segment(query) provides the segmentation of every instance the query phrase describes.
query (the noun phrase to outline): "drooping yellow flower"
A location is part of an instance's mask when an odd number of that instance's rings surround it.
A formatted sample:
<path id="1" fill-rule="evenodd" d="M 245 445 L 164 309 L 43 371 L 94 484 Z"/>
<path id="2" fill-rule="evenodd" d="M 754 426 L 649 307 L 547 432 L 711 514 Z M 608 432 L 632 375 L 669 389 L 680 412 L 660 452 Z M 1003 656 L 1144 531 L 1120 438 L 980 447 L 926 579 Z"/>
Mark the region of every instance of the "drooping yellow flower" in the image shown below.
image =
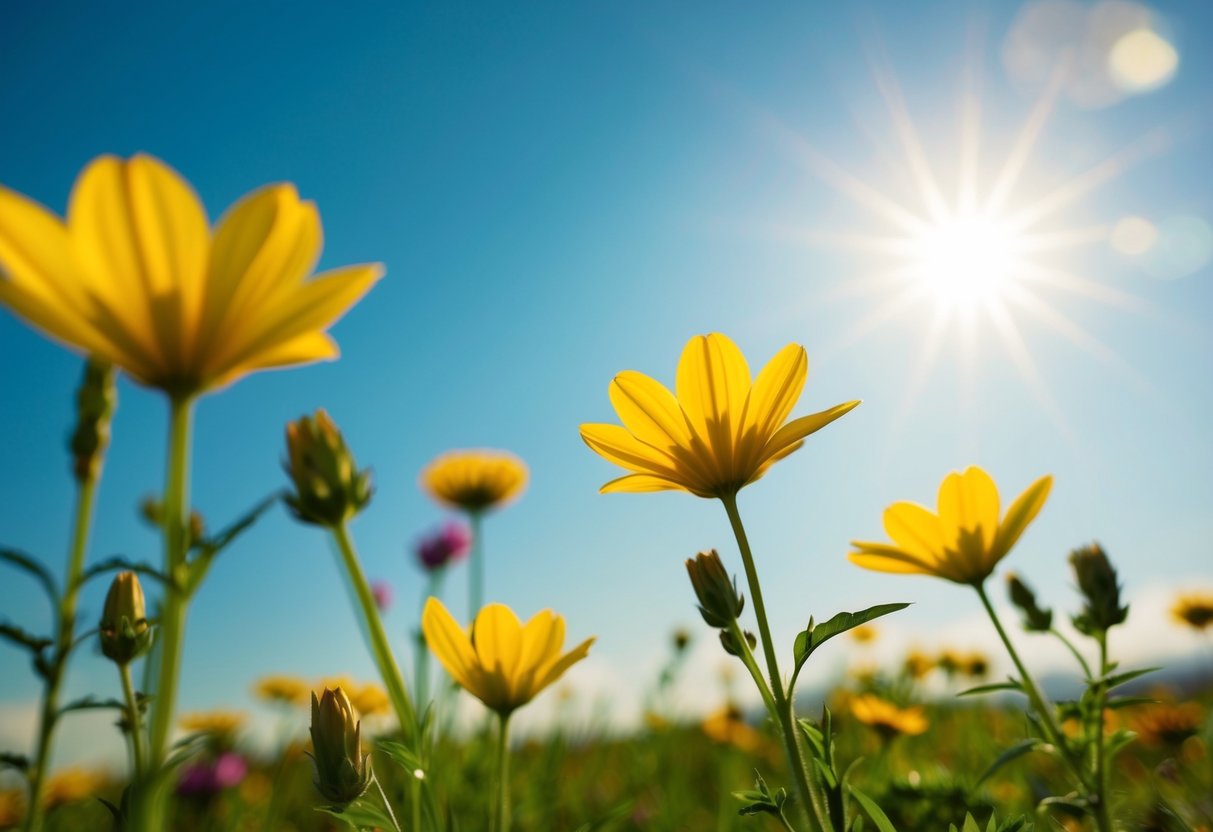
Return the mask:
<path id="1" fill-rule="evenodd" d="M 178 718 L 178 725 L 184 730 L 192 734 L 206 734 L 221 738 L 229 738 L 233 735 L 243 726 L 247 719 L 247 715 L 239 711 L 225 710 L 221 709 L 203 712 L 195 712 L 183 714 Z"/>
<path id="2" fill-rule="evenodd" d="M 281 703 L 294 706 L 303 706 L 308 704 L 311 690 L 310 685 L 304 680 L 297 677 L 285 675 L 271 675 L 259 678 L 253 687 L 254 696 L 264 701 L 274 703 Z"/>
<path id="3" fill-rule="evenodd" d="M 528 469 L 521 459 L 506 451 L 488 449 L 451 450 L 436 458 L 422 472 L 420 481 L 423 488 L 438 502 L 470 512 L 477 512 L 497 507 L 518 497 L 527 484 Z"/>
<path id="4" fill-rule="evenodd" d="M 1175 619 L 1180 623 L 1201 632 L 1213 625 L 1213 593 L 1190 593 L 1179 596 L 1171 610 Z"/>
<path id="5" fill-rule="evenodd" d="M 865 693 L 853 697 L 850 702 L 851 713 L 859 721 L 873 728 L 886 738 L 901 735 L 916 735 L 924 733 L 928 727 L 929 723 L 921 706 L 902 708 L 873 694 Z"/>
<path id="6" fill-rule="evenodd" d="M 104 155 L 91 162 L 76 179 L 65 221 L 18 193 L 0 186 L 0 303 L 52 338 L 76 350 L 108 360 L 144 384 L 183 396 L 219 388 L 253 371 L 337 357 L 337 345 L 325 332 L 382 275 L 380 265 L 347 266 L 309 279 L 322 245 L 321 223 L 314 204 L 300 200 L 292 184 L 274 184 L 251 193 L 231 208 L 212 232 L 202 203 L 186 181 L 175 171 L 154 157 L 140 154 L 126 160 Z"/>
<path id="7" fill-rule="evenodd" d="M 81 800 L 95 795 L 107 787 L 110 781 L 109 775 L 101 771 L 75 766 L 58 770 L 47 779 L 43 794 L 43 801 L 49 808 Z"/>
<path id="8" fill-rule="evenodd" d="M 572 665 L 585 658 L 595 638 L 587 639 L 568 652 L 562 654 L 565 635 L 565 619 L 549 610 L 538 611 L 524 626 L 509 607 L 495 603 L 486 605 L 478 614 L 469 632 L 461 627 L 437 598 L 429 597 L 423 610 L 422 627 L 427 645 L 456 682 L 504 718 L 558 679 Z"/>
<path id="9" fill-rule="evenodd" d="M 725 335 L 715 333 L 692 338 L 684 349 L 677 368 L 675 394 L 653 378 L 631 370 L 619 373 L 609 385 L 609 397 L 623 425 L 583 424 L 580 429 L 583 440 L 595 452 L 632 473 L 602 485 L 601 493 L 683 490 L 705 498 L 728 496 L 763 476 L 770 466 L 799 448 L 805 438 L 859 405 L 853 400 L 818 413 L 786 422 L 801 393 L 807 376 L 808 362 L 804 348 L 793 343 L 780 350 L 754 379 L 740 349 Z"/>
<path id="10" fill-rule="evenodd" d="M 962 473 L 952 472 L 943 481 L 939 489 L 937 513 L 913 502 L 896 502 L 884 512 L 884 526 L 893 543 L 851 542 L 858 551 L 849 553 L 849 559 L 862 567 L 883 572 L 929 574 L 964 584 L 980 585 L 1013 546 L 1044 505 L 1052 485 L 1052 477 L 1047 475 L 1038 479 L 1017 498 L 1000 521 L 999 493 L 993 479 L 979 467 L 971 466 Z"/>

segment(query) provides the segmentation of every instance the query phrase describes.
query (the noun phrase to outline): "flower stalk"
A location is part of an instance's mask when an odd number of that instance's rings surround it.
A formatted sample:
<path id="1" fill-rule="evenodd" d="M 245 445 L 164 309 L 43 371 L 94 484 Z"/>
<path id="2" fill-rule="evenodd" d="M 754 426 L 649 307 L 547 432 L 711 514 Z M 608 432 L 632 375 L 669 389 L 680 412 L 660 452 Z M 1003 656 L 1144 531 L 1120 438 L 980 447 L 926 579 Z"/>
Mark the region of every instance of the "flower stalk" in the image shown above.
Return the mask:
<path id="1" fill-rule="evenodd" d="M 490 828 L 491 832 L 508 832 L 510 823 L 509 792 L 509 714 L 503 712 L 500 716 L 496 752 L 496 780 L 494 792 L 494 805 Z"/>

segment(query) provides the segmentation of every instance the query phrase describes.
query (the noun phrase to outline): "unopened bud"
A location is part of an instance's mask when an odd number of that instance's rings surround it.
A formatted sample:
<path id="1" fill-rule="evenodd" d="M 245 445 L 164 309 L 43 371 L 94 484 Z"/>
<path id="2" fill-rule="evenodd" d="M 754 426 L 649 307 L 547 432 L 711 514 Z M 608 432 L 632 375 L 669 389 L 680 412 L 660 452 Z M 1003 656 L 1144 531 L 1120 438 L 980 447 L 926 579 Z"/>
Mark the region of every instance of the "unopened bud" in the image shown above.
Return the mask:
<path id="1" fill-rule="evenodd" d="M 313 691 L 311 699 L 311 734 L 313 746 L 314 785 L 323 797 L 338 806 L 344 806 L 362 796 L 370 785 L 372 772 L 369 758 L 362 753 L 359 721 L 349 699 L 340 686 L 334 689 L 325 689 L 319 699 Z"/>
<path id="2" fill-rule="evenodd" d="M 687 649 L 691 641 L 691 634 L 685 629 L 679 628 L 674 631 L 672 636 L 673 646 L 676 653 L 681 654 Z"/>
<path id="3" fill-rule="evenodd" d="M 1099 543 L 1094 543 L 1072 551 L 1069 558 L 1078 584 L 1085 601 L 1082 612 L 1073 618 L 1074 625 L 1080 632 L 1089 635 L 1106 632 L 1110 628 L 1125 621 L 1129 608 L 1120 606 L 1120 588 L 1116 572 Z"/>
<path id="4" fill-rule="evenodd" d="M 698 608 L 705 622 L 713 628 L 725 629 L 737 619 L 744 608 L 744 597 L 737 592 L 735 580 L 730 578 L 715 550 L 698 553 L 695 558 L 686 560 L 686 567 L 695 593 L 699 602 Z"/>
<path id="5" fill-rule="evenodd" d="M 99 627 L 99 637 L 102 654 L 119 665 L 126 665 L 147 651 L 151 647 L 152 633 L 146 615 L 144 594 L 138 578 L 134 572 L 124 571 L 115 576 L 107 594 Z"/>
<path id="6" fill-rule="evenodd" d="M 723 649 L 729 654 L 735 656 L 740 656 L 742 652 L 741 648 L 736 642 L 730 630 L 720 630 L 720 639 Z M 753 633 L 746 631 L 743 635 L 751 651 L 757 646 L 757 639 Z"/>
<path id="7" fill-rule="evenodd" d="M 73 460 L 73 473 L 78 481 L 93 480 L 99 475 L 104 454 L 110 441 L 112 416 L 116 405 L 115 373 L 112 366 L 108 363 L 90 359 L 85 366 L 82 380 L 76 394 L 77 414 L 76 426 L 70 438 L 69 445 Z"/>
<path id="8" fill-rule="evenodd" d="M 1032 589 L 1014 573 L 1008 573 L 1006 577 L 1009 597 L 1012 603 L 1020 610 L 1024 629 L 1031 632 L 1046 632 L 1050 630 L 1052 625 L 1052 611 L 1040 607 Z"/>
<path id="9" fill-rule="evenodd" d="M 369 471 L 360 471 L 339 430 L 324 409 L 318 409 L 313 417 L 304 416 L 286 426 L 288 456 L 285 465 L 296 491 L 286 496 L 286 502 L 299 520 L 325 526 L 336 526 L 353 517 L 369 503 L 372 491 Z"/>
<path id="10" fill-rule="evenodd" d="M 159 528 L 163 528 L 163 503 L 153 496 L 149 495 L 142 500 L 139 505 L 139 513 L 143 520 L 150 525 Z M 202 515 L 196 510 L 192 510 L 189 517 L 187 530 L 190 547 L 201 541 L 205 535 L 205 521 Z"/>

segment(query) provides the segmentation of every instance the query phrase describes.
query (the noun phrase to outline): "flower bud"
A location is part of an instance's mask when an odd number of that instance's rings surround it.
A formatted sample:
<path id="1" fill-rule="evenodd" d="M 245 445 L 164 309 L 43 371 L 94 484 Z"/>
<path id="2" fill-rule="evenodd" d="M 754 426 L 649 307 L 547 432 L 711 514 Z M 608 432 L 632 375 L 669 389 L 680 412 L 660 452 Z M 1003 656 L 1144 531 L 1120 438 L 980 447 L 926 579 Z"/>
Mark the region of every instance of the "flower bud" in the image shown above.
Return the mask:
<path id="1" fill-rule="evenodd" d="M 78 481 L 93 480 L 98 476 L 105 451 L 108 446 L 111 434 L 110 428 L 116 401 L 115 372 L 110 364 L 90 359 L 85 366 L 83 377 L 76 396 L 77 410 L 77 422 L 68 444 L 73 458 L 73 473 Z"/>
<path id="2" fill-rule="evenodd" d="M 1024 629 L 1030 632 L 1046 632 L 1051 629 L 1052 621 L 1052 611 L 1043 609 L 1039 606 L 1033 591 L 1015 573 L 1008 573 L 1006 577 L 1010 601 L 1022 612 L 1022 621 Z"/>
<path id="3" fill-rule="evenodd" d="M 730 578 L 715 550 L 697 553 L 696 559 L 687 559 L 686 566 L 695 593 L 699 602 L 699 610 L 705 622 L 713 628 L 724 629 L 737 619 L 744 608 L 744 597 L 737 592 L 735 580 Z"/>
<path id="4" fill-rule="evenodd" d="M 1069 559 L 1085 602 L 1082 612 L 1072 618 L 1076 629 L 1087 635 L 1103 633 L 1113 626 L 1123 623 L 1127 619 L 1128 607 L 1120 607 L 1120 589 L 1116 572 L 1099 544 L 1095 543 L 1072 551 Z"/>
<path id="5" fill-rule="evenodd" d="M 119 665 L 126 665 L 147 651 L 151 647 L 152 633 L 146 617 L 144 593 L 135 572 L 123 571 L 115 577 L 108 591 L 99 628 L 99 637 L 102 654 Z"/>
<path id="6" fill-rule="evenodd" d="M 741 651 L 740 646 L 736 644 L 735 640 L 730 630 L 720 630 L 720 639 L 722 646 L 726 653 L 735 656 L 741 656 Z M 751 651 L 756 648 L 757 640 L 754 634 L 746 630 L 743 634 L 748 645 Z"/>
<path id="7" fill-rule="evenodd" d="M 288 457 L 284 465 L 294 484 L 295 492 L 286 496 L 285 500 L 299 520 L 323 526 L 336 526 L 353 517 L 369 503 L 372 491 L 369 471 L 360 471 L 340 432 L 324 409 L 318 409 L 313 417 L 304 416 L 286 426 Z"/>
<path id="8" fill-rule="evenodd" d="M 311 734 L 313 746 L 314 785 L 323 797 L 339 807 L 358 799 L 370 785 L 372 773 L 369 757 L 362 754 L 359 723 L 349 699 L 340 686 L 334 689 L 326 688 L 320 698 L 313 692 L 311 698 Z"/>

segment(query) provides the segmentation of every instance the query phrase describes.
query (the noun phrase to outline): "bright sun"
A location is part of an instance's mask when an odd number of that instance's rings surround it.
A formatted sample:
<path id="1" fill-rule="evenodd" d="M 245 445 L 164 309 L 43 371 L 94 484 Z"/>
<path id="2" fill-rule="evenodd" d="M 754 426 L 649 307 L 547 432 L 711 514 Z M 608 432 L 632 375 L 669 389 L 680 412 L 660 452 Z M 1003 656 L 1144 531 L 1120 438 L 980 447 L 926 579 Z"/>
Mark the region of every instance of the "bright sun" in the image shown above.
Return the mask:
<path id="1" fill-rule="evenodd" d="M 968 314 L 991 302 L 1000 301 L 1009 284 L 1016 276 L 1016 267 L 1022 247 L 1019 237 L 1008 225 L 991 218 L 977 215 L 960 215 L 948 217 L 926 227 L 916 234 L 910 245 L 910 257 L 915 264 L 910 270 L 911 278 L 928 286 L 941 310 Z"/>

